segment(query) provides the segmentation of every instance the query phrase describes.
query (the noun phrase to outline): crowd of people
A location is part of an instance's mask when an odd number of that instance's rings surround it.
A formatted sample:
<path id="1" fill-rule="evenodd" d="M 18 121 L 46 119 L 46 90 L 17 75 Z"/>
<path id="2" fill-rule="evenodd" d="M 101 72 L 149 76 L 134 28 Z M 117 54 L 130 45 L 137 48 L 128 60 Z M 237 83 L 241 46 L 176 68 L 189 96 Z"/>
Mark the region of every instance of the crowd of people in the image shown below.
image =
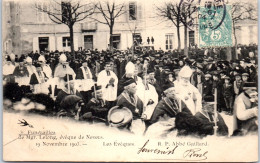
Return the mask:
<path id="1" fill-rule="evenodd" d="M 244 135 L 250 132 L 256 132 L 258 127 L 257 118 L 258 106 L 257 89 L 257 74 L 256 51 L 250 51 L 238 60 L 227 61 L 218 55 L 209 55 L 208 50 L 201 55 L 192 54 L 188 57 L 178 53 L 158 50 L 139 51 L 135 53 L 128 51 L 108 51 L 89 50 L 85 51 L 77 51 L 74 56 L 69 52 L 48 52 L 23 54 L 19 57 L 13 54 L 6 55 L 3 67 L 4 101 L 4 108 L 8 110 L 33 112 L 65 119 L 71 119 L 95 123 L 104 123 L 109 126 L 137 134 L 154 134 L 153 129 L 164 126 L 168 127 L 161 135 L 173 131 L 177 131 L 177 135 L 195 135 L 201 137 L 214 134 L 228 136 L 228 128 L 223 118 L 219 113 L 223 112 L 234 117 L 235 130 L 233 135 Z"/>

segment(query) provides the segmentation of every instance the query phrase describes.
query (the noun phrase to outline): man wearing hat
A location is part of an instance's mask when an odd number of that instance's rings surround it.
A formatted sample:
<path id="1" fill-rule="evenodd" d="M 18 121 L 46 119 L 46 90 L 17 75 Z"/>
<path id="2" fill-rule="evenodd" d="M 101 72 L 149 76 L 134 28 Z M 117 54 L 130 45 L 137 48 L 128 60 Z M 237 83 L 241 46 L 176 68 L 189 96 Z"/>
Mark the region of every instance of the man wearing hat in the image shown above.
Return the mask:
<path id="1" fill-rule="evenodd" d="M 105 121 L 107 118 L 108 113 L 109 109 L 113 106 L 109 106 L 109 103 L 105 100 L 103 98 L 102 90 L 101 88 L 103 87 L 95 85 L 94 85 L 91 87 L 92 97 L 88 102 L 86 106 L 82 111 L 82 114 L 89 112 L 91 112 L 92 116 L 93 116 L 104 119 Z"/>
<path id="2" fill-rule="evenodd" d="M 145 125 L 141 119 L 146 118 L 143 114 L 143 103 L 140 98 L 136 95 L 137 87 L 137 85 L 134 79 L 130 78 L 123 83 L 124 87 L 124 91 L 118 96 L 117 101 L 117 106 L 124 107 L 128 108 L 132 112 L 133 116 L 132 130 L 134 133 L 138 133 L 143 134 L 143 133 L 145 129 Z"/>
<path id="3" fill-rule="evenodd" d="M 205 80 L 203 84 L 203 100 L 208 101 L 210 101 L 214 99 L 213 93 L 212 90 L 213 90 L 212 88 L 213 86 L 211 78 L 212 77 L 211 74 L 206 74 L 205 76 Z"/>
<path id="4" fill-rule="evenodd" d="M 14 82 L 13 72 L 14 72 L 15 67 L 12 63 L 10 57 L 11 56 L 7 56 L 6 58 L 6 62 L 3 66 L 3 80 L 7 82 L 12 82 L 10 81 Z"/>
<path id="5" fill-rule="evenodd" d="M 31 77 L 31 76 L 35 71 L 36 73 L 36 69 L 35 66 L 32 65 L 32 58 L 31 57 L 27 57 L 25 61 L 26 61 L 26 67 L 29 73 L 29 77 Z"/>
<path id="6" fill-rule="evenodd" d="M 174 118 L 178 112 L 184 111 L 189 112 L 190 112 L 188 108 L 187 110 L 186 104 L 181 100 L 177 98 L 176 93 L 176 88 L 173 86 L 168 88 L 164 91 L 165 96 L 160 100 L 153 113 L 151 118 L 150 123 L 152 124 L 159 121 L 166 120 L 170 118 Z"/>
<path id="7" fill-rule="evenodd" d="M 76 76 L 78 87 L 78 89 L 83 96 L 86 103 L 90 100 L 91 96 L 91 88 L 94 84 L 94 78 L 93 74 L 94 74 L 92 70 L 88 65 L 88 61 L 86 60 L 84 60 L 81 67 L 78 70 Z"/>
<path id="8" fill-rule="evenodd" d="M 220 78 L 219 72 L 218 71 L 214 71 L 212 77 L 213 75 L 213 83 L 212 88 L 213 86 L 212 91 L 214 94 L 216 88 L 217 90 L 217 109 L 220 113 L 222 110 L 222 108 L 225 108 L 225 102 L 223 97 L 222 86 L 223 88 L 223 83 Z"/>
<path id="9" fill-rule="evenodd" d="M 113 103 L 115 102 L 117 97 L 118 79 L 116 75 L 112 70 L 111 72 L 111 67 L 110 62 L 106 62 L 105 69 L 101 71 L 98 75 L 97 80 L 97 84 L 102 86 L 103 97 L 104 99 L 105 100 L 111 103 Z"/>
<path id="10" fill-rule="evenodd" d="M 123 76 L 125 73 L 125 67 L 127 63 L 126 60 L 125 60 L 123 55 L 121 53 L 118 58 L 118 67 L 117 65 L 118 71 L 118 79 L 120 80 Z"/>
<path id="11" fill-rule="evenodd" d="M 28 85 L 29 83 L 29 73 L 27 69 L 24 64 L 24 59 L 26 58 L 20 57 L 18 61 L 19 63 L 19 65 L 15 67 L 13 74 L 15 76 L 15 80 L 20 86 L 23 85 Z"/>
<path id="12" fill-rule="evenodd" d="M 231 81 L 230 77 L 227 76 L 224 78 L 225 82 L 223 86 L 223 96 L 225 101 L 226 107 L 226 111 L 229 113 L 227 114 L 231 114 L 232 116 L 233 112 L 234 96 L 234 89 L 233 84 L 232 86 L 230 79 Z"/>
<path id="13" fill-rule="evenodd" d="M 256 133 L 257 135 L 258 127 L 258 96 L 256 87 L 256 83 L 245 83 L 244 86 L 243 91 L 236 99 L 234 105 L 234 131 L 233 135 L 245 135 L 249 133 Z"/>
<path id="14" fill-rule="evenodd" d="M 141 118 L 143 111 L 143 103 L 140 98 L 136 95 L 137 87 L 137 85 L 134 79 L 130 78 L 123 83 L 124 87 L 124 91 L 118 96 L 117 101 L 117 106 L 123 105 L 125 107 L 129 108 L 133 114 L 134 118 L 134 119 Z"/>
<path id="15" fill-rule="evenodd" d="M 242 82 L 245 83 L 250 81 L 248 81 L 249 77 L 249 74 L 247 73 L 243 73 L 242 76 Z"/>
<path id="16" fill-rule="evenodd" d="M 177 97 L 184 101 L 185 104 L 192 114 L 193 115 L 195 115 L 202 107 L 202 96 L 197 88 L 190 83 L 190 78 L 193 72 L 189 66 L 184 66 L 180 71 L 178 77 L 178 81 L 177 79 L 174 83 L 176 90 Z"/>
<path id="17" fill-rule="evenodd" d="M 205 79 L 205 76 L 203 72 L 203 67 L 202 65 L 198 63 L 196 67 L 196 71 L 192 74 L 192 80 L 190 81 L 194 81 L 194 85 L 197 89 L 198 88 L 199 91 L 202 95 L 203 93 L 203 83 Z"/>
<path id="18" fill-rule="evenodd" d="M 211 103 L 213 102 L 207 102 L 206 104 L 205 102 L 203 109 L 200 111 L 196 113 L 195 117 L 198 118 L 202 125 L 199 127 L 200 133 L 199 131 L 200 136 L 213 135 L 214 133 L 215 119 L 218 128 L 217 129 L 217 135 L 222 136 L 228 136 L 228 128 L 222 116 L 221 116 L 218 112 L 216 116 L 214 113 L 214 104 Z"/>
<path id="19" fill-rule="evenodd" d="M 161 92 L 162 94 L 162 89 L 159 83 L 155 78 L 155 70 L 153 69 L 148 69 L 147 73 L 148 77 L 147 79 L 148 83 L 155 87 L 156 91 L 160 98 Z"/>
<path id="20" fill-rule="evenodd" d="M 242 92 L 243 88 L 243 83 L 241 79 L 241 75 L 239 73 L 235 75 L 235 80 L 233 84 L 235 96 L 235 98 Z"/>
<path id="21" fill-rule="evenodd" d="M 60 105 L 62 101 L 66 96 L 70 95 L 74 95 L 78 96 L 82 98 L 82 96 L 79 91 L 75 88 L 75 84 L 73 76 L 74 75 L 66 74 L 63 78 L 64 83 L 65 81 L 64 88 L 59 91 L 57 96 L 56 99 L 55 104 L 56 110 L 60 110 Z"/>
<path id="22" fill-rule="evenodd" d="M 59 63 L 56 67 L 54 73 L 55 82 L 56 88 L 55 88 L 56 90 L 54 91 L 54 95 L 57 95 L 59 90 L 63 89 L 64 87 L 65 81 L 64 83 L 64 78 L 67 78 L 66 75 L 72 75 L 73 79 L 74 79 L 76 75 L 73 69 L 70 67 L 68 61 L 67 63 L 67 58 L 65 54 L 61 54 L 59 58 Z"/>
<path id="23" fill-rule="evenodd" d="M 46 65 L 46 60 L 44 56 L 42 55 L 38 58 L 38 62 L 41 66 L 44 73 L 45 73 L 48 78 L 52 78 L 52 71 L 51 67 L 47 64 Z"/>
<path id="24" fill-rule="evenodd" d="M 84 105 L 84 103 L 81 97 L 74 95 L 67 95 L 63 100 L 60 105 L 61 106 L 61 110 L 57 113 L 57 116 L 60 118 L 72 119 L 79 120 L 80 118 L 80 113 Z"/>
<path id="25" fill-rule="evenodd" d="M 125 70 L 125 74 L 122 78 L 119 83 L 118 94 L 120 95 L 124 90 L 124 85 L 123 83 L 127 80 L 131 78 L 135 80 L 137 84 L 137 93 L 138 91 L 137 95 L 139 95 L 139 92 L 143 90 L 144 90 L 144 86 L 142 80 L 138 75 L 138 71 L 135 66 L 132 62 L 128 62 L 126 65 Z"/>
<path id="26" fill-rule="evenodd" d="M 36 64 L 35 67 L 36 65 L 36 70 L 30 77 L 30 84 L 32 87 L 33 92 L 32 90 L 32 92 L 36 94 L 38 93 L 49 94 L 49 83 L 47 82 L 48 78 L 45 73 L 44 73 L 40 64 Z"/>

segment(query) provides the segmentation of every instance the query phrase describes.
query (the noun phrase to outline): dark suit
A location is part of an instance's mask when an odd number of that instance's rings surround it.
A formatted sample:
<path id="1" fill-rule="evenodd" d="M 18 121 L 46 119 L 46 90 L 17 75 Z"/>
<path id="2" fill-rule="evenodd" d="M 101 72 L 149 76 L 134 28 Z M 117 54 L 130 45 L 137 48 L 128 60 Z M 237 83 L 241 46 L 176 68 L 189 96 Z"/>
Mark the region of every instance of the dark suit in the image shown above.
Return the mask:
<path id="1" fill-rule="evenodd" d="M 141 116 L 143 112 L 143 103 L 136 95 L 134 96 L 135 100 L 135 102 L 132 102 L 130 98 L 129 94 L 124 91 L 124 92 L 119 95 L 121 96 L 118 96 L 117 100 L 117 104 L 115 105 L 119 106 L 128 107 L 126 108 L 130 109 L 133 114 L 133 118 L 134 120 L 140 118 L 141 118 Z"/>
<path id="2" fill-rule="evenodd" d="M 163 119 L 175 117 L 178 112 L 180 112 L 180 107 L 182 111 L 186 112 L 190 112 L 187 108 L 183 101 L 182 100 L 181 107 L 177 100 L 170 100 L 166 97 L 159 101 L 159 102 L 155 108 L 155 109 L 152 116 L 150 120 L 150 123 L 154 123 L 158 121 L 161 118 L 165 118 Z"/>

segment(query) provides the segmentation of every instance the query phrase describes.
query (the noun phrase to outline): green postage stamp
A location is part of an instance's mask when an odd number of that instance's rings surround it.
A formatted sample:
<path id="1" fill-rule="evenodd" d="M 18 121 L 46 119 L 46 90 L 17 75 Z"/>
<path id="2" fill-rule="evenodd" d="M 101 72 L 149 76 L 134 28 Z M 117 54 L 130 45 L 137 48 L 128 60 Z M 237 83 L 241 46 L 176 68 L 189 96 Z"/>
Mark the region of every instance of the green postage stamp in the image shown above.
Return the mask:
<path id="1" fill-rule="evenodd" d="M 199 10 L 198 18 L 199 28 L 199 46 L 202 47 L 225 47 L 232 46 L 232 20 L 231 11 L 231 7 L 232 6 L 223 4 L 218 6 L 213 5 L 209 5 L 201 6 Z"/>

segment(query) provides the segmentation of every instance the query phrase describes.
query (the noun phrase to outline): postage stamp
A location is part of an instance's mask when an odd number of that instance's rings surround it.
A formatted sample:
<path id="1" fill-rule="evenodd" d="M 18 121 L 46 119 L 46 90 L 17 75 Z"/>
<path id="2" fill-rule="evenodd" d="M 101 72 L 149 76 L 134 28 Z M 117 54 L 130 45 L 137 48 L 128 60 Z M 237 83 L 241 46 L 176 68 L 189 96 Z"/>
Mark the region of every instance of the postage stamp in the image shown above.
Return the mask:
<path id="1" fill-rule="evenodd" d="M 232 46 L 232 25 L 231 6 L 229 5 L 224 5 L 226 4 L 218 6 L 212 5 L 206 5 L 202 7 L 200 7 L 198 16 L 199 30 L 199 46 L 202 47 L 225 47 Z"/>

